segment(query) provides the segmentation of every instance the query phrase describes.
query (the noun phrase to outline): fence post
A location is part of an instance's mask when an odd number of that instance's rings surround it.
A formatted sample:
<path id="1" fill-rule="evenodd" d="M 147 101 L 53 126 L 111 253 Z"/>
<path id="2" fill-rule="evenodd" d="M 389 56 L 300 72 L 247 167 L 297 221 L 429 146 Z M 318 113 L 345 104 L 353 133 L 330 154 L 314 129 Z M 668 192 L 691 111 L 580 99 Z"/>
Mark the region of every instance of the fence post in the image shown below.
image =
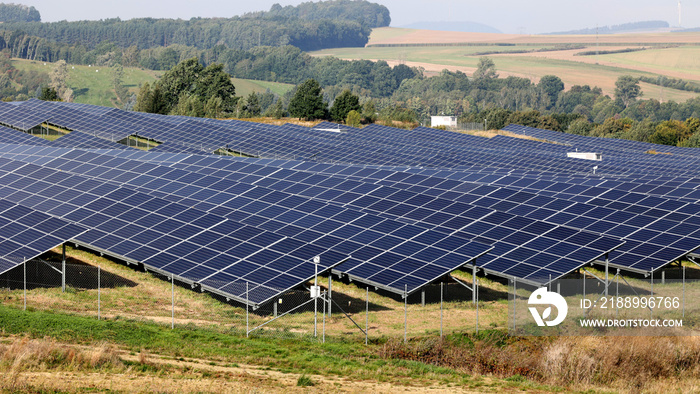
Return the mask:
<path id="1" fill-rule="evenodd" d="M 249 335 L 249 296 L 248 291 L 249 293 L 249 286 L 247 281 L 246 284 L 246 337 L 250 336 Z"/>
<path id="2" fill-rule="evenodd" d="M 328 301 L 327 299 L 328 307 L 328 317 L 330 318 L 332 315 L 331 309 L 332 305 L 331 296 L 332 298 L 332 275 L 330 271 L 329 270 L 328 289 L 327 295 Z"/>
<path id="3" fill-rule="evenodd" d="M 369 287 L 367 287 L 366 290 L 366 316 L 365 335 L 365 345 L 369 344 L 368 343 L 368 319 L 369 299 Z"/>
<path id="4" fill-rule="evenodd" d="M 26 267 L 27 261 L 25 257 L 23 263 L 24 277 L 23 281 L 24 285 L 24 311 L 26 311 L 27 299 L 27 288 L 26 271 Z"/>
<path id="5" fill-rule="evenodd" d="M 513 296 L 513 331 L 515 334 L 516 328 L 516 318 L 517 298 L 517 279 L 514 275 L 513 280 L 513 291 L 514 289 Z"/>
<path id="6" fill-rule="evenodd" d="M 174 295 L 174 275 L 171 275 L 171 329 L 174 329 L 174 304 L 175 300 Z"/>
<path id="7" fill-rule="evenodd" d="M 442 339 L 443 335 L 443 286 L 444 282 L 441 282 L 440 285 L 440 336 Z"/>
<path id="8" fill-rule="evenodd" d="M 478 334 L 479 322 L 479 293 L 478 295 L 479 287 L 479 283 L 477 279 L 475 282 L 476 306 L 476 334 Z"/>
<path id="9" fill-rule="evenodd" d="M 317 337 L 317 325 L 318 297 L 319 293 L 318 289 L 318 265 L 320 262 L 320 256 L 315 256 L 313 260 L 315 268 L 314 284 L 314 288 L 312 293 L 314 300 L 314 337 Z"/>
<path id="10" fill-rule="evenodd" d="M 98 273 L 97 277 L 98 291 L 98 320 L 102 319 L 101 318 L 101 272 L 101 268 L 99 264 L 98 266 Z"/>
<path id="11" fill-rule="evenodd" d="M 404 301 L 405 299 L 405 312 L 404 331 L 404 343 L 406 343 L 407 339 L 407 284 L 405 284 Z"/>
<path id="12" fill-rule="evenodd" d="M 324 293 L 323 312 L 322 332 L 322 343 L 325 343 L 325 328 L 326 310 L 326 306 L 325 297 L 327 294 L 328 293 Z"/>
<path id="13" fill-rule="evenodd" d="M 65 244 L 66 243 L 62 244 L 62 292 L 65 292 L 66 280 L 66 253 Z"/>
<path id="14" fill-rule="evenodd" d="M 654 292 L 653 288 L 654 282 L 654 272 L 652 269 L 651 274 L 651 278 L 650 283 L 651 281 L 651 288 L 650 290 L 651 294 L 650 294 L 653 298 Z M 653 317 L 653 308 L 650 308 L 650 317 Z"/>
<path id="15" fill-rule="evenodd" d="M 620 269 L 618 268 L 615 276 L 616 286 L 616 295 L 615 299 L 616 311 L 616 318 L 620 317 L 619 316 L 619 310 L 617 301 L 619 297 L 619 281 Z"/>
<path id="16" fill-rule="evenodd" d="M 684 319 L 685 313 L 685 286 L 686 270 L 685 272 L 686 267 L 684 265 L 682 268 L 682 285 L 683 289 L 682 296 L 683 303 L 682 304 L 682 316 Z"/>

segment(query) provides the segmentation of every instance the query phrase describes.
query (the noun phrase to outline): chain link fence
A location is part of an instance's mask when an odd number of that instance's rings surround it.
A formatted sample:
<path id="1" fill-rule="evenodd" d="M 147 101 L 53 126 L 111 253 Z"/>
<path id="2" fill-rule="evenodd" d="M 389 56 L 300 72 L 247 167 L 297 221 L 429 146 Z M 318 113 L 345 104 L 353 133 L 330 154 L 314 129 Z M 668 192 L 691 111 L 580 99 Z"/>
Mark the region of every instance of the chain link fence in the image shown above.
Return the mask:
<path id="1" fill-rule="evenodd" d="M 311 297 L 311 282 L 306 288 L 284 291 L 276 298 L 256 308 L 202 289 L 197 279 L 174 278 L 145 270 L 142 266 L 129 266 L 115 261 L 99 266 L 79 263 L 71 259 L 64 264 L 59 254 L 50 258 L 29 260 L 0 276 L 0 299 L 4 305 L 29 310 L 39 310 L 93 317 L 99 319 L 147 321 L 177 327 L 195 326 L 212 328 L 251 337 L 268 337 L 284 339 L 302 339 L 314 341 L 374 341 L 383 338 L 411 338 L 449 334 L 455 332 L 476 331 L 477 320 L 482 328 L 505 326 L 505 322 L 492 321 L 487 318 L 477 319 L 479 308 L 484 308 L 484 303 L 474 304 L 468 282 L 449 280 L 445 283 L 432 284 L 407 297 L 360 284 L 319 277 L 320 293 L 318 297 Z M 486 291 L 487 298 L 500 296 Z"/>

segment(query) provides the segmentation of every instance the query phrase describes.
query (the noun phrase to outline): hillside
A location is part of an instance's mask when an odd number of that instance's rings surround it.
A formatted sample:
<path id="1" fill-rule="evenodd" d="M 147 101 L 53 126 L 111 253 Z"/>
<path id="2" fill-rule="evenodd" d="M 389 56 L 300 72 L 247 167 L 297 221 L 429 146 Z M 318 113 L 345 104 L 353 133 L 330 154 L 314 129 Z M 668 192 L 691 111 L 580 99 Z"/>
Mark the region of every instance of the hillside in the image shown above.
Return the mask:
<path id="1" fill-rule="evenodd" d="M 108 67 L 98 67 L 75 65 L 70 65 L 67 83 L 74 91 L 74 101 L 79 103 L 117 107 L 121 107 L 112 85 L 112 69 Z M 278 95 L 282 95 L 294 87 L 290 84 L 234 78 L 233 82 L 238 96 L 246 96 L 253 92 L 262 93 L 268 91 Z M 144 82 L 152 83 L 164 72 L 132 67 L 124 67 L 124 84 L 130 93 L 137 94 L 139 88 Z M 48 63 L 17 59 L 13 59 L 12 64 L 19 70 L 34 70 L 49 73 L 53 67 L 53 63 Z"/>
<path id="2" fill-rule="evenodd" d="M 700 64 L 697 55 L 700 44 L 700 32 L 600 35 L 596 45 L 595 37 L 584 35 L 526 35 L 432 31 L 391 28 L 374 29 L 367 47 L 334 49 L 312 52 L 314 56 L 334 56 L 344 59 L 386 60 L 390 64 L 402 64 L 424 68 L 428 75 L 435 75 L 443 70 L 460 71 L 470 75 L 475 71 L 480 57 L 485 56 L 492 58 L 501 77 L 514 76 L 526 78 L 536 83 L 543 75 L 558 75 L 568 87 L 587 84 L 601 87 L 605 94 L 613 95 L 615 82 L 620 75 L 678 78 L 700 83 Z M 642 83 L 644 98 L 654 98 L 660 101 L 684 101 L 698 96 L 697 93 L 673 89 Z M 612 53 L 580 57 L 579 53 L 598 50 Z M 627 48 L 642 49 L 634 52 L 621 52 Z"/>

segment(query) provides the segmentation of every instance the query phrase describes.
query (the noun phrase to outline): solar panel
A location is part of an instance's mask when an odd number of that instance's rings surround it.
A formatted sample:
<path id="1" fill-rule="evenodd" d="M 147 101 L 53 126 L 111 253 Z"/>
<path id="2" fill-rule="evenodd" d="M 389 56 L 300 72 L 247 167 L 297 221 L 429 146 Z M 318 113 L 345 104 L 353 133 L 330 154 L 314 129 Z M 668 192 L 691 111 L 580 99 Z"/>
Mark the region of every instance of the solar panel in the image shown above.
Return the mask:
<path id="1" fill-rule="evenodd" d="M 313 265 L 309 259 L 316 255 L 322 256 L 321 273 L 344 260 L 344 256 L 317 246 L 301 244 L 294 248 L 276 250 L 274 245 L 284 245 L 284 237 L 243 224 L 237 223 L 197 210 L 115 186 L 41 166 L 3 159 L 0 163 L 0 195 L 10 201 L 69 220 L 92 230 L 73 238 L 76 242 L 131 262 L 140 262 L 150 269 L 179 277 L 183 281 L 200 284 L 203 288 L 254 305 L 265 302 L 292 287 L 308 281 L 313 275 Z M 266 250 L 275 251 L 274 258 L 268 254 L 263 262 L 253 258 Z M 268 273 L 256 281 L 254 273 L 263 270 Z M 245 243 L 245 250 L 235 248 Z M 244 285 L 247 281 L 250 285 L 246 291 Z"/>
<path id="2" fill-rule="evenodd" d="M 50 143 L 50 146 L 94 149 L 133 149 L 122 144 L 110 141 L 94 136 L 77 131 L 73 131 L 55 140 Z"/>
<path id="3" fill-rule="evenodd" d="M 87 231 L 87 228 L 72 223 L 5 200 L 0 200 L 0 274 L 22 264 L 24 260 L 29 260 L 42 254 L 51 249 L 79 236 Z"/>
<path id="4" fill-rule="evenodd" d="M 422 127 L 409 131 L 376 125 L 356 129 L 323 123 L 312 129 L 291 125 L 276 126 L 237 121 L 224 121 L 144 114 L 61 103 L 43 103 L 31 100 L 19 107 L 53 115 L 50 121 L 73 130 L 84 130 L 104 138 L 110 132 L 120 135 L 138 134 L 164 143 L 150 152 L 130 152 L 100 151 L 119 159 L 75 164 L 77 156 L 49 157 L 47 151 L 34 150 L 23 159 L 52 166 L 140 191 L 148 195 L 220 215 L 277 233 L 288 230 L 295 239 L 342 245 L 335 241 L 351 239 L 358 234 L 338 234 L 329 239 L 280 225 L 294 222 L 324 229 L 327 222 L 315 222 L 313 201 L 467 240 L 483 240 L 494 245 L 494 251 L 484 258 L 495 272 L 529 276 L 544 268 L 555 267 L 562 272 L 598 253 L 586 243 L 593 232 L 600 243 L 616 242 L 616 237 L 624 237 L 628 243 L 611 255 L 611 262 L 631 270 L 651 271 L 697 247 L 698 224 L 692 217 L 700 192 L 695 176 L 700 160 L 697 150 L 663 147 L 670 155 L 648 155 L 643 152 L 659 146 L 635 142 L 585 137 L 509 125 L 509 131 L 560 143 L 552 144 L 500 136 L 489 139 Z M 592 162 L 565 157 L 573 149 L 600 149 L 605 158 L 597 170 L 607 178 L 592 177 Z M 185 154 L 211 152 L 221 148 L 269 160 L 223 159 Z M 382 239 L 380 230 L 361 235 L 361 241 L 377 239 L 377 252 L 392 247 L 394 238 Z M 132 160 L 172 166 L 189 174 L 144 167 L 134 164 Z M 0 108 L 0 123 L 6 110 L 8 119 L 20 111 Z M 538 228 L 538 238 L 527 238 L 530 229 Z M 568 227 L 584 231 L 574 234 L 559 229 Z M 368 280 L 373 273 L 369 271 L 356 276 Z M 283 161 L 296 158 L 306 160 L 292 164 Z M 549 237 L 563 242 L 550 246 Z M 277 201 L 287 201 L 288 207 L 280 207 Z M 291 197 L 304 197 L 293 204 Z M 314 164 L 333 161 L 337 165 Z M 389 253 L 384 261 L 395 259 Z"/>
<path id="5" fill-rule="evenodd" d="M 290 187 L 303 186 L 304 191 L 295 196 L 284 187 L 275 192 L 274 186 L 260 183 L 261 179 L 284 179 L 291 174 L 280 175 L 277 168 L 266 171 L 268 167 L 203 157 L 193 158 L 211 163 L 220 173 L 211 172 L 205 177 L 186 171 L 142 164 L 129 170 L 124 165 L 128 160 L 115 161 L 90 153 L 69 152 L 47 165 L 66 171 L 80 171 L 80 162 L 90 162 L 83 169 L 87 173 L 99 169 L 101 160 L 107 168 L 120 167 L 124 170 L 113 171 L 101 170 L 93 175 L 106 180 L 122 180 L 123 184 L 155 196 L 163 194 L 164 198 L 181 203 L 188 203 L 212 213 L 292 236 L 308 236 L 301 230 L 307 226 L 317 230 L 318 241 L 333 239 L 331 245 L 339 244 L 344 238 L 351 240 L 340 251 L 350 254 L 353 258 L 337 267 L 336 272 L 349 275 L 358 280 L 373 284 L 380 284 L 393 291 L 402 292 L 407 283 L 381 283 L 372 278 L 381 270 L 387 268 L 371 260 L 392 261 L 382 251 L 388 250 L 405 258 L 396 261 L 396 268 L 405 262 L 408 257 L 425 266 L 437 263 L 443 255 L 452 250 L 461 251 L 460 246 L 476 240 L 494 245 L 494 252 L 479 259 L 479 267 L 510 277 L 517 270 L 519 276 L 534 283 L 542 283 L 559 277 L 601 256 L 619 245 L 621 241 L 593 236 L 587 244 L 576 243 L 581 236 L 553 239 L 552 247 L 570 247 L 570 255 L 543 264 L 535 262 L 542 257 L 536 251 L 531 261 L 519 262 L 512 259 L 511 254 L 521 253 L 524 244 L 539 237 L 549 238 L 557 234 L 555 225 L 539 232 L 524 232 L 517 228 L 504 227 L 500 221 L 494 221 L 495 211 L 428 196 L 421 202 L 401 203 L 409 198 L 394 189 L 370 187 L 364 197 L 357 193 L 359 187 L 354 181 L 346 191 L 340 181 L 335 185 L 338 199 L 349 196 L 348 205 L 360 210 L 390 218 L 409 220 L 423 232 L 430 229 L 416 244 L 411 243 L 419 233 L 398 234 L 399 228 L 362 232 L 363 227 L 373 228 L 374 222 L 365 223 L 356 212 L 340 209 L 322 215 L 331 218 L 328 222 L 308 215 L 320 209 L 318 205 L 307 210 L 309 190 L 325 191 L 330 187 L 325 185 L 333 177 L 318 177 L 313 182 L 309 180 L 289 183 Z M 443 275 L 463 265 L 469 258 L 452 258 L 449 271 L 442 271 Z M 360 252 L 371 254 L 363 259 L 371 261 L 362 264 L 355 257 L 363 244 L 371 247 Z M 422 211 L 427 212 L 419 223 L 413 215 Z M 397 216 L 397 209 L 406 208 L 405 216 Z M 413 227 L 401 223 L 403 232 Z M 73 164 L 62 163 L 70 155 Z M 213 163 L 220 163 L 229 167 L 224 170 Z M 338 228 L 343 222 L 351 222 L 346 228 Z M 419 245 L 427 251 L 412 250 Z M 513 234 L 521 236 L 516 242 L 513 238 Z M 199 198 L 207 198 L 203 203 Z M 382 234 L 390 235 L 382 239 Z M 437 237 L 433 242 L 429 237 Z"/>

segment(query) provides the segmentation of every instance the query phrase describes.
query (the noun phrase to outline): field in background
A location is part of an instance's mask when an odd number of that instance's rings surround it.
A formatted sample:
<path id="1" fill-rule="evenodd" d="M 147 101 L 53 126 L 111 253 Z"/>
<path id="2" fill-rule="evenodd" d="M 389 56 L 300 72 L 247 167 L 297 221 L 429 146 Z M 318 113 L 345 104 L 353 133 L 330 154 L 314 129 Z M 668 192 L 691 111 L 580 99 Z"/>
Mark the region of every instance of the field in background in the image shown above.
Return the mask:
<path id="1" fill-rule="evenodd" d="M 232 80 L 236 90 L 236 95 L 245 97 L 252 92 L 263 93 L 269 90 L 270 92 L 281 96 L 293 89 L 295 85 L 275 82 L 262 81 L 233 78 Z"/>
<path id="2" fill-rule="evenodd" d="M 111 107 L 120 106 L 114 91 L 112 81 L 113 76 L 111 67 L 72 65 L 68 65 L 68 77 L 67 84 L 74 92 L 74 102 Z M 138 68 L 124 68 L 123 75 L 123 83 L 129 92 L 137 94 L 140 85 L 147 82 L 152 83 L 163 73 L 160 71 L 146 70 Z M 17 69 L 24 70 L 34 69 L 49 74 L 54 67 L 53 63 L 17 59 L 13 59 L 12 63 Z"/>
<path id="3" fill-rule="evenodd" d="M 483 33 L 471 33 L 412 29 L 402 28 L 385 27 L 374 29 L 366 46 L 381 45 L 427 44 L 488 43 L 519 44 L 546 44 L 581 43 L 596 44 L 596 35 L 542 35 Z M 621 34 L 599 35 L 597 41 L 601 44 L 609 45 L 659 44 L 673 43 L 678 44 L 700 44 L 700 32 L 662 33 L 641 33 Z"/>
<path id="4" fill-rule="evenodd" d="M 390 65 L 403 64 L 425 68 L 427 75 L 434 75 L 445 69 L 464 72 L 470 76 L 475 70 L 480 56 L 490 56 L 494 61 L 501 77 L 514 76 L 527 78 L 536 83 L 542 76 L 551 74 L 559 76 L 567 87 L 586 84 L 602 88 L 605 94 L 613 95 L 615 82 L 620 75 L 655 77 L 661 75 L 668 77 L 700 82 L 700 33 L 663 33 L 628 35 L 601 35 L 596 46 L 596 36 L 541 36 L 483 33 L 442 32 L 407 29 L 382 28 L 374 30 L 367 48 L 339 48 L 312 52 L 314 56 L 334 56 L 344 59 L 386 60 Z M 643 98 L 654 98 L 661 101 L 681 101 L 700 96 L 696 93 L 661 87 L 642 83 Z M 615 50 L 654 46 L 637 52 L 578 56 L 579 52 Z M 566 45 L 574 45 L 578 49 L 566 49 Z M 548 51 L 532 52 L 544 49 Z"/>
<path id="5" fill-rule="evenodd" d="M 114 91 L 112 81 L 113 75 L 111 67 L 72 65 L 68 65 L 69 73 L 67 83 L 74 92 L 74 102 L 111 107 L 120 107 L 123 105 L 118 100 Z M 264 92 L 269 91 L 278 95 L 282 95 L 295 86 L 281 83 L 232 78 L 238 96 L 246 96 L 253 92 Z M 154 83 L 164 72 L 137 68 L 125 67 L 123 73 L 123 83 L 130 93 L 138 94 L 139 87 L 145 83 Z M 12 63 L 19 70 L 37 70 L 43 72 L 50 73 L 54 66 L 53 63 L 49 63 L 18 59 L 13 59 Z"/>

